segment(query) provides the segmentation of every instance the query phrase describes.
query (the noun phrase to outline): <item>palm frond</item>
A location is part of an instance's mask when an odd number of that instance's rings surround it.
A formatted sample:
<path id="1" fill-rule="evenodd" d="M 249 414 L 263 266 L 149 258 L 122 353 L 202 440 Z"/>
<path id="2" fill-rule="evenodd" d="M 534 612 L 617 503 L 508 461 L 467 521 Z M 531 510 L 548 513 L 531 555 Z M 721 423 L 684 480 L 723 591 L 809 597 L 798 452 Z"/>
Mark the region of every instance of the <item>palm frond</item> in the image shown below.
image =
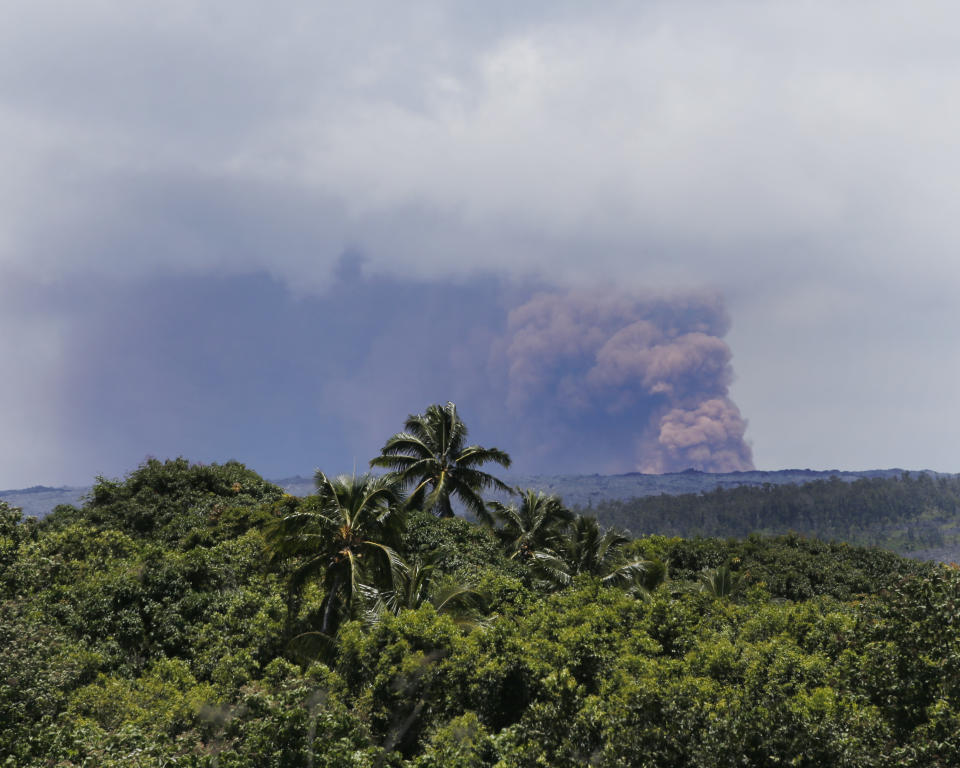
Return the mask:
<path id="1" fill-rule="evenodd" d="M 335 638 L 318 631 L 310 631 L 295 636 L 288 641 L 287 647 L 293 658 L 302 664 L 307 664 L 330 652 L 334 645 Z"/>
<path id="2" fill-rule="evenodd" d="M 371 541 L 363 541 L 364 547 L 380 554 L 382 562 L 386 565 L 385 573 L 389 578 L 389 582 L 393 587 L 407 570 L 407 565 L 400 556 L 393 548 L 382 543 Z"/>
<path id="3" fill-rule="evenodd" d="M 429 600 L 438 613 L 450 616 L 456 625 L 464 629 L 471 629 L 485 623 L 483 618 L 489 598 L 487 594 L 459 581 L 452 577 L 447 576 L 434 585 L 429 596 Z"/>
<path id="4" fill-rule="evenodd" d="M 715 569 L 702 571 L 700 578 L 700 589 L 714 597 L 721 598 L 728 598 L 734 596 L 741 591 L 745 583 L 745 574 L 741 572 L 735 572 L 726 566 L 721 566 Z"/>
<path id="5" fill-rule="evenodd" d="M 511 457 L 505 452 L 496 448 L 484 448 L 478 445 L 472 445 L 460 452 L 457 456 L 455 460 L 460 467 L 471 468 L 475 466 L 492 462 L 509 469 L 512 463 Z"/>
<path id="6" fill-rule="evenodd" d="M 457 625 L 463 628 L 471 628 L 483 623 L 483 614 L 488 597 L 484 594 L 448 575 L 435 579 L 435 564 L 430 559 L 407 564 L 398 572 L 392 589 L 382 589 L 370 584 L 358 585 L 358 593 L 362 607 L 361 618 L 368 627 L 378 625 L 386 615 L 397 615 L 406 610 L 415 610 L 429 601 L 437 612 L 451 617 Z"/>
<path id="7" fill-rule="evenodd" d="M 485 513 L 485 502 L 477 491 L 475 486 L 459 477 L 450 478 L 449 484 L 452 492 L 471 513 L 478 517 Z M 450 509 L 450 515 L 452 515 L 452 509 Z M 447 499 L 451 498 L 448 494 Z"/>
<path id="8" fill-rule="evenodd" d="M 568 586 L 572 581 L 572 574 L 568 565 L 563 558 L 551 551 L 539 551 L 533 553 L 534 572 L 536 577 L 537 586 L 544 587 L 550 590 Z"/>
<path id="9" fill-rule="evenodd" d="M 468 468 L 457 467 L 457 477 L 465 484 L 477 490 L 488 490 L 493 488 L 504 493 L 510 493 L 514 490 L 511 486 L 488 473 L 479 470 Z"/>
<path id="10" fill-rule="evenodd" d="M 381 456 L 375 457 L 370 464 L 374 466 L 383 466 L 385 460 L 394 459 L 413 459 L 429 457 L 435 453 L 432 448 L 422 437 L 408 433 L 398 433 L 388 439 L 381 451 Z"/>
<path id="11" fill-rule="evenodd" d="M 618 586 L 628 588 L 639 587 L 644 588 L 644 581 L 649 571 L 650 561 L 643 559 L 638 559 L 615 567 L 600 579 L 603 584 L 609 586 Z"/>

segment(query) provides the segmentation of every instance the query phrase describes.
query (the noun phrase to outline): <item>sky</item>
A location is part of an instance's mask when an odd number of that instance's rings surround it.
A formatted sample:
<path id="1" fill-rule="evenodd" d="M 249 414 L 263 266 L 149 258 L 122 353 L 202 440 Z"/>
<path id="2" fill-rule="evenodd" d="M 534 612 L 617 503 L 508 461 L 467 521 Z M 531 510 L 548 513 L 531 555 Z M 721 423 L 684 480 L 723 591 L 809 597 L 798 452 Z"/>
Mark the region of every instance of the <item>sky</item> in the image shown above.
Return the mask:
<path id="1" fill-rule="evenodd" d="M 960 472 L 960 215 L 960 8 L 949 2 L 573 2 L 256 3 L 7 0 L 0 16 L 0 488 L 89 483 L 95 476 L 122 477 L 149 456 L 244 462 L 267 477 L 362 468 L 412 412 L 453 399 L 476 441 L 510 451 L 518 473 L 894 467 Z"/>

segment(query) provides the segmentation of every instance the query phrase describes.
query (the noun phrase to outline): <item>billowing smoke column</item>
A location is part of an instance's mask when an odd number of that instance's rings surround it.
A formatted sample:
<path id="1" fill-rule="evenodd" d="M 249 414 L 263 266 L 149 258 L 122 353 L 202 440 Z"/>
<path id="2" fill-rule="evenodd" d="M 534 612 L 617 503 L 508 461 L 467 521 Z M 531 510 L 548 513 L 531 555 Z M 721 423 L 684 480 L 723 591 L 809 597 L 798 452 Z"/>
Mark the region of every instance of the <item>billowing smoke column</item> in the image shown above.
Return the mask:
<path id="1" fill-rule="evenodd" d="M 539 293 L 510 313 L 502 351 L 507 363 L 507 405 L 516 422 L 536 425 L 526 436 L 533 443 L 540 434 L 543 460 L 559 449 L 547 447 L 549 441 L 560 441 L 560 463 L 572 469 L 578 464 L 593 464 L 598 471 L 638 471 L 654 473 L 694 469 L 719 472 L 752 469 L 751 450 L 744 440 L 746 422 L 728 395 L 732 374 L 730 350 L 722 338 L 730 324 L 718 297 L 711 295 L 639 298 L 599 293 L 570 292 L 565 294 Z"/>

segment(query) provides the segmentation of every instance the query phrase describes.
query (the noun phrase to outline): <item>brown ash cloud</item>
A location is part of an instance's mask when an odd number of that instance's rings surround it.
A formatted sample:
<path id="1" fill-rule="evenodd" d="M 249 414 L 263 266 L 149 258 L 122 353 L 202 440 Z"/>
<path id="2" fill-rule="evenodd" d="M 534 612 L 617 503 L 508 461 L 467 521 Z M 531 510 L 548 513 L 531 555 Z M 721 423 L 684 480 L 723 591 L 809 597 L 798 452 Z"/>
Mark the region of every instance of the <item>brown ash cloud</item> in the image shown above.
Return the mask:
<path id="1" fill-rule="evenodd" d="M 690 468 L 720 472 L 753 469 L 751 450 L 744 438 L 747 423 L 728 394 L 733 375 L 731 350 L 723 339 L 730 322 L 719 297 L 711 293 L 674 296 L 632 296 L 614 293 L 573 291 L 565 293 L 541 292 L 510 312 L 502 352 L 506 367 L 506 403 L 518 422 L 535 422 L 540 433 L 552 436 L 562 465 L 576 464 L 576 457 L 599 462 L 598 471 L 670 472 Z"/>

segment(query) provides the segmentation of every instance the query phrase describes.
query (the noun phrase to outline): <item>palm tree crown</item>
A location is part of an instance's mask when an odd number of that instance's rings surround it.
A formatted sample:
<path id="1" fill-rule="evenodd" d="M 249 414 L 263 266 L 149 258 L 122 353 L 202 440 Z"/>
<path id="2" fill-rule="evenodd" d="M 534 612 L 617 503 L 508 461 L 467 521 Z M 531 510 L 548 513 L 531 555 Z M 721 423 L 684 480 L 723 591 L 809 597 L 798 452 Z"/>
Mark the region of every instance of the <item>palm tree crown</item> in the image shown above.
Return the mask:
<path id="1" fill-rule="evenodd" d="M 520 492 L 520 505 L 508 505 L 492 500 L 488 505 L 489 511 L 479 518 L 490 526 L 496 520 L 501 526 L 497 531 L 508 551 L 511 559 L 527 560 L 540 551 L 549 550 L 558 545 L 568 525 L 573 521 L 574 515 L 564 507 L 559 497 L 530 489 Z"/>
<path id="2" fill-rule="evenodd" d="M 359 477 L 343 475 L 331 479 L 318 470 L 316 474 L 317 494 L 302 501 L 295 511 L 277 520 L 266 532 L 270 546 L 276 556 L 301 557 L 302 562 L 293 573 L 291 587 L 297 588 L 310 578 L 320 574 L 325 588 L 323 634 L 331 634 L 342 615 L 350 615 L 354 598 L 363 584 L 370 583 L 390 588 L 403 565 L 395 550 L 403 524 L 395 488 L 390 478 L 366 474 Z"/>
<path id="3" fill-rule="evenodd" d="M 577 516 L 554 550 L 537 553 L 536 564 L 546 583 L 555 587 L 566 586 L 577 574 L 589 574 L 599 577 L 603 584 L 609 586 L 619 586 L 641 595 L 647 594 L 661 582 L 665 575 L 665 568 L 662 563 L 641 558 L 625 561 L 621 550 L 631 539 L 615 529 L 602 529 L 594 517 Z"/>
<path id="4" fill-rule="evenodd" d="M 705 569 L 700 575 L 700 590 L 714 597 L 727 598 L 735 596 L 745 587 L 745 573 L 732 571 L 728 566 L 721 566 L 713 570 Z"/>
<path id="5" fill-rule="evenodd" d="M 500 480 L 478 468 L 484 464 L 492 462 L 507 468 L 512 462 L 507 453 L 496 448 L 486 448 L 476 445 L 466 445 L 467 429 L 459 417 L 455 405 L 449 401 L 444 407 L 438 404 L 429 406 L 423 414 L 409 416 L 405 424 L 405 431 L 392 436 L 381 449 L 381 454 L 370 462 L 371 466 L 386 468 L 395 473 L 404 487 L 414 486 L 409 497 L 409 505 L 433 511 L 440 517 L 454 516 L 451 499 L 456 496 L 470 511 L 481 517 L 485 511 L 481 492 L 490 488 L 509 492 L 510 488 Z"/>
<path id="6" fill-rule="evenodd" d="M 416 610 L 426 603 L 432 604 L 437 613 L 450 616 L 459 627 L 470 629 L 483 623 L 481 618 L 486 595 L 450 574 L 438 574 L 436 555 L 425 560 L 418 559 L 408 564 L 405 570 L 398 574 L 393 589 L 384 590 L 369 586 L 362 587 L 361 591 L 366 605 L 365 620 L 368 625 L 377 625 L 386 614 L 398 615 L 403 610 Z"/>

